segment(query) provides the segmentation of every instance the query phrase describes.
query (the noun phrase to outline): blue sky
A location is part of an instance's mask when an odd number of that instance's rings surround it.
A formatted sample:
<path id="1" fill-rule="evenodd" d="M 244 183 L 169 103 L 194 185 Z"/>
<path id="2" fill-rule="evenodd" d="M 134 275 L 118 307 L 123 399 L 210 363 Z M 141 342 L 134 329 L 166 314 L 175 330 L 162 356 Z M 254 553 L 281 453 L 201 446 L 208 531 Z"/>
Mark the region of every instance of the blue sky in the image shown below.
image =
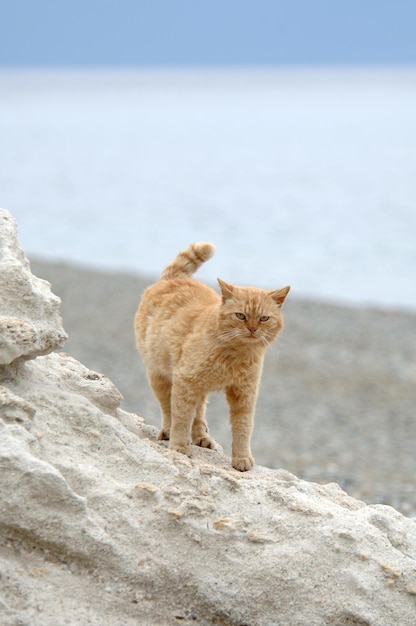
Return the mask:
<path id="1" fill-rule="evenodd" d="M 136 0 L 0 0 L 0 66 L 154 66 L 315 64 L 416 64 L 416 0 Z"/>

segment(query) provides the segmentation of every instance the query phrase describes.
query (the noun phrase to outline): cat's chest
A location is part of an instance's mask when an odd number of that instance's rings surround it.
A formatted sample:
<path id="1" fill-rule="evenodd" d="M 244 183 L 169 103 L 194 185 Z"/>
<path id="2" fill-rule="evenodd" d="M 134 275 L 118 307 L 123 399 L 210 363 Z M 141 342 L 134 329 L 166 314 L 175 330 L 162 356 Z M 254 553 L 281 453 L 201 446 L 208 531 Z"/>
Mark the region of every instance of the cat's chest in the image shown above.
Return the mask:
<path id="1" fill-rule="evenodd" d="M 195 383 L 200 384 L 206 391 L 217 391 L 232 385 L 240 385 L 245 382 L 257 380 L 259 378 L 261 370 L 261 363 L 252 359 L 238 357 L 234 355 L 220 354 L 215 354 L 196 359 L 193 363 L 181 368 L 182 372 L 186 377 L 191 377 Z"/>

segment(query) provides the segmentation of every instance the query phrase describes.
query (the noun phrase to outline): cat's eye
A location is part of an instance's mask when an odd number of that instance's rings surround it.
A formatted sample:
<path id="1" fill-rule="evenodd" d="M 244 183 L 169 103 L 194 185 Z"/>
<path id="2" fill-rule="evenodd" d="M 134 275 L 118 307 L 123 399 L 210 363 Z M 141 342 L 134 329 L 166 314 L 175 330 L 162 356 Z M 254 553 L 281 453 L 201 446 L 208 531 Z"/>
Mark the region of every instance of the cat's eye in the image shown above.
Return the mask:
<path id="1" fill-rule="evenodd" d="M 269 320 L 269 316 L 264 316 L 260 317 L 260 322 L 265 322 Z"/>
<path id="2" fill-rule="evenodd" d="M 246 319 L 246 318 L 245 314 L 241 313 L 235 313 L 236 317 L 240 320 L 242 320 L 242 321 Z"/>

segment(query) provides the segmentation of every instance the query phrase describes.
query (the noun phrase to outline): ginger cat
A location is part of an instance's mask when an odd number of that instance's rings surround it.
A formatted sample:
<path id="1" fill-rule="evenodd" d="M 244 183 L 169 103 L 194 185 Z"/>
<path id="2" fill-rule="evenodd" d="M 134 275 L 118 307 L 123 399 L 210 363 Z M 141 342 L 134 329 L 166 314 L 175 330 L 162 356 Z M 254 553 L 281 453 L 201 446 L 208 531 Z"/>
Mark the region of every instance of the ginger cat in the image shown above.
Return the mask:
<path id="1" fill-rule="evenodd" d="M 215 448 L 215 441 L 209 436 L 205 415 L 205 407 L 209 392 L 225 389 L 230 411 L 232 435 L 232 466 L 241 471 L 249 470 L 254 463 L 250 448 L 255 406 L 264 357 L 267 348 L 275 339 L 283 324 L 281 309 L 290 287 L 272 291 L 251 287 L 237 287 L 218 279 L 221 296 L 209 287 L 191 277 L 201 264 L 214 254 L 215 246 L 210 243 L 194 243 L 180 253 L 165 269 L 157 282 L 145 290 L 135 318 L 135 330 L 137 346 L 146 365 L 149 383 L 160 405 L 162 413 L 162 427 L 158 436 L 159 440 L 170 440 L 170 449 L 190 455 L 190 442 L 206 448 Z"/>

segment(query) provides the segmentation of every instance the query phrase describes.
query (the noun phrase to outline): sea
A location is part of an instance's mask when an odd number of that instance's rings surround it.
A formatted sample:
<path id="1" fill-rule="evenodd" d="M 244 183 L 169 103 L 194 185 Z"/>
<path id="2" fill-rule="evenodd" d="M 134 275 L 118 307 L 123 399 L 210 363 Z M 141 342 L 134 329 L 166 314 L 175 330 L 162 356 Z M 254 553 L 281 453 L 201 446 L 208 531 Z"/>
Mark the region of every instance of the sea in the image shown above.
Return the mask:
<path id="1" fill-rule="evenodd" d="M 198 277 L 212 283 L 219 277 L 234 284 L 253 285 L 272 289 L 291 284 L 293 296 L 353 305 L 416 311 L 416 67 L 233 68 L 173 69 L 0 70 L 0 206 L 10 211 L 17 220 L 20 243 L 29 257 L 116 272 L 140 273 L 155 278 L 176 253 L 193 241 L 213 241 L 217 255 L 199 270 Z"/>

